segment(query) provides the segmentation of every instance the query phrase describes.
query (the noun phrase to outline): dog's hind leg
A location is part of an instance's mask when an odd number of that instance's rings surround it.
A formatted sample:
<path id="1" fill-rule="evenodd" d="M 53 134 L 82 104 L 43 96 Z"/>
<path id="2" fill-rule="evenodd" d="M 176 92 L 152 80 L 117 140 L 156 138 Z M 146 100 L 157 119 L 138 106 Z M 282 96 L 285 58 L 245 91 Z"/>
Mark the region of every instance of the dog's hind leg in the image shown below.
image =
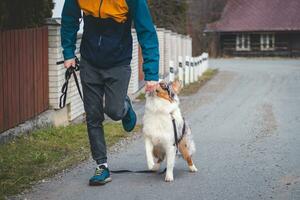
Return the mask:
<path id="1" fill-rule="evenodd" d="M 187 143 L 185 139 L 185 137 L 179 144 L 179 150 L 183 157 L 187 162 L 189 169 L 190 172 L 196 172 L 198 171 L 192 160 L 192 156 L 190 154 L 188 150 Z"/>
<path id="2" fill-rule="evenodd" d="M 160 165 L 159 163 L 155 163 L 154 161 L 153 150 L 153 145 L 149 138 L 145 138 L 145 145 L 146 151 L 147 163 L 149 170 L 151 170 L 155 171 L 159 170 Z"/>
<path id="3" fill-rule="evenodd" d="M 160 166 L 160 164 L 165 158 L 165 154 L 166 154 L 164 150 L 161 146 L 154 146 L 153 151 L 153 155 L 155 159 L 155 167 L 157 170 L 155 171 L 159 170 Z"/>
<path id="4" fill-rule="evenodd" d="M 166 182 L 170 182 L 174 180 L 173 176 L 173 172 L 175 161 L 176 151 L 176 147 L 172 145 L 166 150 L 166 155 L 167 167 L 165 179 Z"/>

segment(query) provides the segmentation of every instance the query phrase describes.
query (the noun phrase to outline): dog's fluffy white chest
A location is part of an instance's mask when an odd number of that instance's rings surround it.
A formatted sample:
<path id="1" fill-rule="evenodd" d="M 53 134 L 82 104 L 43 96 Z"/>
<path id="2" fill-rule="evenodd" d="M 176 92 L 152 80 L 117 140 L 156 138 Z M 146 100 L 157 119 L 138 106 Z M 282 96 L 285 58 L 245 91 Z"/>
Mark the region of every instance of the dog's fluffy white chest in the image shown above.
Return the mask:
<path id="1" fill-rule="evenodd" d="M 171 143 L 174 143 L 174 128 L 172 123 L 172 119 L 174 118 L 176 122 L 177 126 L 183 124 L 183 120 L 180 111 L 178 107 L 178 104 L 174 104 L 170 108 L 170 105 L 166 106 L 162 105 L 157 105 L 165 102 L 161 101 L 155 101 L 155 99 L 152 99 L 146 103 L 146 108 L 143 120 L 143 130 L 144 136 L 149 138 L 152 141 L 153 145 L 159 145 L 163 146 L 168 145 Z M 158 108 L 160 109 L 155 109 Z"/>
<path id="2" fill-rule="evenodd" d="M 149 138 L 155 146 L 156 145 L 157 145 L 165 143 L 174 139 L 173 130 L 173 128 L 171 116 L 149 115 L 145 114 L 144 119 L 144 123 L 143 130 L 144 136 Z"/>

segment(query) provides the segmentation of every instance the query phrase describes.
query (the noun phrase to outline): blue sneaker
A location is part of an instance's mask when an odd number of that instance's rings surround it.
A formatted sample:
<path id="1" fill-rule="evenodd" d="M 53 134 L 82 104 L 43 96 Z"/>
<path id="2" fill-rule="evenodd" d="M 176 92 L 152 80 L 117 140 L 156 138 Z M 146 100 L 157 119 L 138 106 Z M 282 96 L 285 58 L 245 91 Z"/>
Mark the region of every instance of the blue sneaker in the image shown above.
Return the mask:
<path id="1" fill-rule="evenodd" d="M 133 130 L 136 124 L 137 118 L 136 114 L 133 109 L 130 99 L 127 95 L 125 100 L 128 106 L 128 110 L 126 114 L 122 120 L 122 124 L 125 131 L 130 132 Z"/>
<path id="2" fill-rule="evenodd" d="M 109 169 L 103 165 L 100 166 L 96 168 L 94 176 L 91 177 L 89 181 L 89 185 L 92 186 L 96 186 L 103 185 L 113 180 L 111 179 Z"/>

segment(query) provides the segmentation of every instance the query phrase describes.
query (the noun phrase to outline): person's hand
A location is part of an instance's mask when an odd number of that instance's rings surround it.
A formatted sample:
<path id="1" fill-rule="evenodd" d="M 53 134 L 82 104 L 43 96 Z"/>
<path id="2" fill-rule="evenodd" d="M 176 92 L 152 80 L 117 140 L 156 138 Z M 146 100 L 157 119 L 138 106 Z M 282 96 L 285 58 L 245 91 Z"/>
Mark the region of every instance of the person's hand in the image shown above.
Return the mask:
<path id="1" fill-rule="evenodd" d="M 75 67 L 76 63 L 75 58 L 73 58 L 71 59 L 65 60 L 64 63 L 64 67 L 68 69 L 70 67 Z"/>
<path id="2" fill-rule="evenodd" d="M 156 90 L 158 83 L 157 81 L 146 81 L 145 90 L 147 92 L 152 92 Z"/>

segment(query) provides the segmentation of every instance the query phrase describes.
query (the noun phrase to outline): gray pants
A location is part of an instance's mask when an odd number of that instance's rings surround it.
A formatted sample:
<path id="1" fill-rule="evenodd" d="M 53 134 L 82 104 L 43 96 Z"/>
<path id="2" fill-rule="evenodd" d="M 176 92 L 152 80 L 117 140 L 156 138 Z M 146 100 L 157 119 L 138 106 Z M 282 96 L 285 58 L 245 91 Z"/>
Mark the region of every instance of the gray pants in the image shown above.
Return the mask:
<path id="1" fill-rule="evenodd" d="M 113 66 L 107 69 L 99 68 L 91 65 L 85 60 L 81 58 L 80 65 L 80 75 L 83 91 L 84 105 L 86 116 L 87 127 L 90 145 L 93 159 L 99 164 L 107 162 L 106 146 L 102 122 L 104 121 L 104 112 L 113 120 L 120 120 L 127 114 L 127 108 L 125 104 L 125 100 L 127 93 L 131 72 L 130 66 Z M 105 99 L 104 106 L 103 105 L 103 99 Z"/>

